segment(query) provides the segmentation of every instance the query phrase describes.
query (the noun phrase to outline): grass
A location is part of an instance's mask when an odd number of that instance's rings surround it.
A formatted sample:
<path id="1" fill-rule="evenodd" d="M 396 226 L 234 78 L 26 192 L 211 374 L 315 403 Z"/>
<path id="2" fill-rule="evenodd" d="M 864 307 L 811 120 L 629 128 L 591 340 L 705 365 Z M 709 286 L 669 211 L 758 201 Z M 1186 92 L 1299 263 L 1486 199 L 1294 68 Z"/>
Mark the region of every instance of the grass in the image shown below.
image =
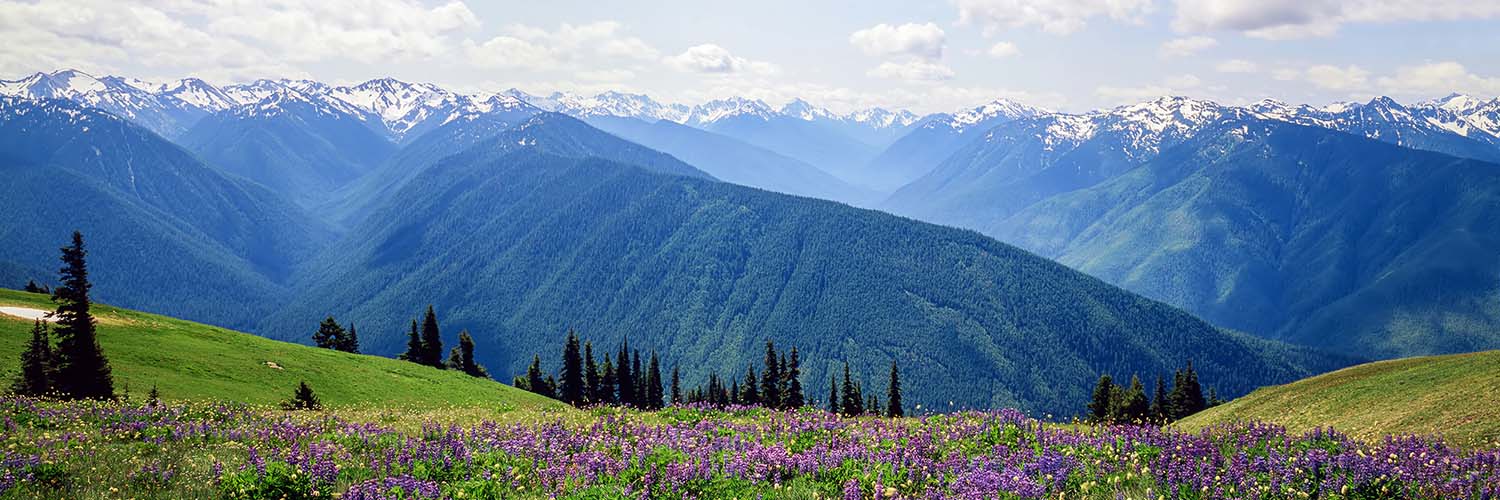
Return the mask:
<path id="1" fill-rule="evenodd" d="M 1358 439 L 1371 440 L 1386 434 L 1442 435 L 1449 443 L 1467 447 L 1500 447 L 1500 350 L 1464 354 L 1409 358 L 1363 364 L 1284 385 L 1261 388 L 1248 395 L 1188 418 L 1177 425 L 1190 430 L 1224 422 L 1252 420 L 1279 424 L 1295 432 L 1330 426 Z"/>
<path id="2" fill-rule="evenodd" d="M 257 405 L 274 404 L 289 398 L 299 381 L 306 380 L 326 406 L 338 407 L 378 406 L 389 411 L 443 407 L 478 408 L 501 410 L 550 410 L 564 406 L 558 402 L 493 381 L 381 357 L 352 354 L 267 339 L 249 334 L 161 316 L 96 304 L 93 310 L 99 325 L 100 342 L 112 366 L 116 392 L 143 399 L 154 385 L 165 400 L 201 400 L 228 401 Z M 29 337 L 32 321 L 0 314 L 0 374 L 7 387 L 18 371 L 19 355 Z M 50 310 L 55 308 L 48 296 L 0 289 L 0 305 Z"/>

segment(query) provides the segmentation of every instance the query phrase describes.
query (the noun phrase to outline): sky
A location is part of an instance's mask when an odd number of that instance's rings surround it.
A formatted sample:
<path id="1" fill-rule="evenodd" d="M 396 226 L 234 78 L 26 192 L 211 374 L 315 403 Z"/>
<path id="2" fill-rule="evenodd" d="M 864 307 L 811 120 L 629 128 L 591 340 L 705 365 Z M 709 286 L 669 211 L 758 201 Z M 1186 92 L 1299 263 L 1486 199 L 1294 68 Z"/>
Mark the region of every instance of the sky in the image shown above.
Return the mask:
<path id="1" fill-rule="evenodd" d="M 1315 105 L 1387 95 L 1409 103 L 1459 92 L 1488 98 L 1500 95 L 1500 0 L 1036 0 L 696 1 L 295 0 L 0 0 L 0 80 L 65 68 L 158 81 L 195 76 L 217 83 L 238 83 L 260 78 L 309 78 L 342 85 L 382 77 L 433 83 L 466 92 L 496 92 L 513 86 L 533 93 L 620 91 L 644 93 L 662 101 L 691 104 L 729 96 L 759 98 L 776 105 L 796 97 L 841 112 L 874 106 L 926 112 L 953 111 L 1002 97 L 1060 111 L 1086 111 L 1176 94 L 1242 105 L 1265 97 Z"/>

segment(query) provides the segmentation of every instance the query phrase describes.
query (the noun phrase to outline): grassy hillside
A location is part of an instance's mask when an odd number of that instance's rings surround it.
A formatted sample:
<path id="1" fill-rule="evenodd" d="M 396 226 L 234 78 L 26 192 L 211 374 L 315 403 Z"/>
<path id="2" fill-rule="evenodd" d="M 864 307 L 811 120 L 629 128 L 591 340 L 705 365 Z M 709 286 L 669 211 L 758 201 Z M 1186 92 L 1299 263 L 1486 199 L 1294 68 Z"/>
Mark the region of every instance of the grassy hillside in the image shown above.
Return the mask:
<path id="1" fill-rule="evenodd" d="M 502 384 L 386 358 L 350 354 L 277 341 L 187 321 L 100 305 L 95 308 L 101 343 L 112 364 L 117 392 L 122 392 L 127 382 L 133 397 L 144 397 L 154 383 L 165 399 L 212 399 L 269 405 L 287 399 L 299 380 L 306 380 L 327 405 L 378 403 L 382 405 L 534 407 L 561 404 Z M 33 322 L 0 313 L 0 371 L 7 385 L 18 372 L 19 356 Z M 0 305 L 50 310 L 54 307 L 48 296 L 0 289 Z"/>
<path id="2" fill-rule="evenodd" d="M 1191 417 L 1179 424 L 1191 430 L 1222 422 L 1248 420 L 1271 422 L 1299 431 L 1330 425 L 1354 437 L 1369 440 L 1385 434 L 1442 434 L 1452 443 L 1467 446 L 1500 446 L 1500 352 L 1496 350 L 1466 354 L 1409 358 L 1363 364 L 1284 385 L 1262 388 L 1246 396 Z"/>

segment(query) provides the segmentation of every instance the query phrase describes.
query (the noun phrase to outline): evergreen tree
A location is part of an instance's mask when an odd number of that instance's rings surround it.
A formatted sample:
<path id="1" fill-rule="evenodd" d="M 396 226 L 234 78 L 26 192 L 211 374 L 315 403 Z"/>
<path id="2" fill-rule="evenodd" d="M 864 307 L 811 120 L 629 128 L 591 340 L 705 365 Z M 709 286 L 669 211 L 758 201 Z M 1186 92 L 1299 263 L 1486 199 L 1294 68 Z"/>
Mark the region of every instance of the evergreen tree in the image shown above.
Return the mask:
<path id="1" fill-rule="evenodd" d="M 634 397 L 636 393 L 634 386 L 635 375 L 631 371 L 631 362 L 628 344 L 628 338 L 622 344 L 617 356 L 616 367 L 616 379 L 618 387 L 618 400 L 620 404 L 627 406 L 635 406 L 636 402 Z"/>
<path id="2" fill-rule="evenodd" d="M 148 404 L 155 405 L 160 403 L 160 393 L 156 385 L 154 383 L 151 389 L 148 394 Z"/>
<path id="3" fill-rule="evenodd" d="M 603 404 L 616 404 L 620 403 L 616 391 L 618 374 L 609 355 L 604 356 L 602 373 L 600 381 L 600 387 L 598 395 L 598 401 Z"/>
<path id="4" fill-rule="evenodd" d="M 890 378 L 887 397 L 887 406 L 885 412 L 887 417 L 895 418 L 904 416 L 904 412 L 901 399 L 901 389 L 898 370 L 896 362 L 893 360 L 891 365 Z"/>
<path id="5" fill-rule="evenodd" d="M 757 387 L 760 382 L 757 378 L 753 366 L 748 365 L 744 383 L 741 387 L 740 402 L 746 405 L 758 405 L 766 403 Z"/>
<path id="6" fill-rule="evenodd" d="M 1124 392 L 1117 416 L 1119 421 L 1134 423 L 1144 423 L 1149 416 L 1149 406 L 1143 385 L 1138 376 L 1133 375 L 1129 386 Z"/>
<path id="7" fill-rule="evenodd" d="M 783 374 L 787 381 L 787 390 L 784 395 L 783 406 L 790 409 L 796 409 L 802 407 L 805 403 L 805 398 L 800 380 L 800 367 L 798 350 L 793 346 L 789 362 L 785 366 Z"/>
<path id="8" fill-rule="evenodd" d="M 359 353 L 359 342 L 356 329 L 354 323 L 351 322 L 348 329 L 341 342 L 339 343 L 338 350 L 350 353 Z"/>
<path id="9" fill-rule="evenodd" d="M 1113 400 L 1116 389 L 1111 377 L 1107 374 L 1102 374 L 1092 394 L 1092 399 L 1088 406 L 1090 413 L 1090 421 L 1096 423 L 1104 423 L 1110 420 L 1113 412 L 1114 404 Z"/>
<path id="10" fill-rule="evenodd" d="M 28 280 L 28 283 L 24 287 L 23 291 L 30 293 L 38 293 L 36 294 L 51 293 L 47 289 L 39 285 L 33 280 Z"/>
<path id="11" fill-rule="evenodd" d="M 727 403 L 731 404 L 743 404 L 743 391 L 738 380 L 733 380 L 728 393 Z"/>
<path id="12" fill-rule="evenodd" d="M 317 410 L 321 409 L 321 404 L 319 399 L 310 387 L 305 381 L 301 381 L 296 389 L 292 398 L 282 404 L 283 408 L 287 410 Z"/>
<path id="13" fill-rule="evenodd" d="M 559 395 L 562 401 L 574 406 L 582 406 L 585 402 L 585 378 L 581 348 L 579 340 L 575 332 L 569 329 L 562 355 L 562 370 L 559 391 Z"/>
<path id="14" fill-rule="evenodd" d="M 727 404 L 727 398 L 721 398 L 722 384 L 716 372 L 711 372 L 707 386 L 707 393 L 706 398 L 709 403 L 715 405 Z"/>
<path id="15" fill-rule="evenodd" d="M 342 326 L 338 324 L 334 317 L 330 315 L 321 322 L 318 329 L 313 335 L 313 341 L 317 347 L 331 349 L 335 349 L 341 346 L 345 336 L 345 332 Z"/>
<path id="16" fill-rule="evenodd" d="M 474 356 L 475 342 L 467 330 L 461 330 L 458 341 L 458 345 L 451 350 L 447 364 L 447 368 L 457 370 L 474 377 L 483 378 L 490 378 L 486 368 L 478 364 Z"/>
<path id="17" fill-rule="evenodd" d="M 1182 399 L 1182 404 L 1184 412 L 1179 418 L 1183 418 L 1197 413 L 1207 408 L 1207 402 L 1204 396 L 1201 385 L 1191 361 L 1189 360 L 1184 370 L 1183 377 L 1183 383 L 1184 387 Z"/>
<path id="18" fill-rule="evenodd" d="M 558 393 L 558 383 L 554 375 L 548 375 L 544 382 L 546 389 L 545 395 L 546 395 L 555 399 Z"/>
<path id="19" fill-rule="evenodd" d="M 841 412 L 842 408 L 840 400 L 840 394 L 835 377 L 831 373 L 830 375 L 829 395 L 827 401 L 827 410 L 831 413 L 837 414 Z"/>
<path id="20" fill-rule="evenodd" d="M 768 408 L 781 408 L 781 368 L 776 350 L 773 342 L 768 339 L 765 345 L 764 372 L 761 377 L 758 401 Z"/>
<path id="21" fill-rule="evenodd" d="M 549 397 L 555 397 L 547 381 L 544 377 L 540 364 L 540 360 L 539 355 L 534 355 L 533 361 L 526 372 L 525 381 L 526 389 L 534 393 L 540 394 Z"/>
<path id="22" fill-rule="evenodd" d="M 1158 423 L 1165 423 L 1168 418 L 1166 407 L 1167 401 L 1167 394 L 1163 377 L 1158 374 L 1151 402 L 1149 407 L 1150 417 L 1153 422 Z"/>
<path id="23" fill-rule="evenodd" d="M 678 405 L 683 403 L 683 396 L 680 390 L 680 383 L 679 368 L 675 364 L 672 371 L 671 386 L 671 396 L 670 403 L 673 405 Z"/>
<path id="24" fill-rule="evenodd" d="M 433 306 L 429 304 L 423 321 L 421 337 L 422 356 L 422 363 L 438 368 L 443 368 L 442 351 L 442 342 L 438 323 Z"/>
<path id="25" fill-rule="evenodd" d="M 857 416 L 863 413 L 863 398 L 852 379 L 849 366 L 845 362 L 843 374 L 843 392 L 841 404 L 841 413 L 847 417 Z"/>
<path id="26" fill-rule="evenodd" d="M 646 375 L 643 369 L 638 349 L 633 352 L 631 371 L 633 377 L 632 386 L 634 388 L 633 401 L 637 407 L 646 408 Z"/>
<path id="27" fill-rule="evenodd" d="M 654 350 L 650 356 L 647 382 L 648 394 L 648 406 L 653 409 L 659 409 L 663 407 L 663 387 L 659 359 L 657 354 Z"/>
<path id="28" fill-rule="evenodd" d="M 423 363 L 424 349 L 419 333 L 417 321 L 413 319 L 410 324 L 409 336 L 406 351 L 400 355 L 398 359 L 419 363 Z"/>
<path id="29" fill-rule="evenodd" d="M 585 396 L 588 402 L 593 403 L 600 403 L 600 375 L 598 366 L 593 351 L 591 341 L 584 341 L 584 347 L 585 379 Z"/>
<path id="30" fill-rule="evenodd" d="M 879 396 L 873 393 L 869 394 L 863 409 L 865 413 L 874 413 L 878 414 L 880 406 L 880 401 Z"/>
<path id="31" fill-rule="evenodd" d="M 34 322 L 31 332 L 31 338 L 25 351 L 21 354 L 20 371 L 10 390 L 18 395 L 33 396 L 44 396 L 52 390 L 53 366 L 53 354 L 46 324 L 39 319 Z"/>
<path id="32" fill-rule="evenodd" d="M 1209 394 L 1207 402 L 1207 406 L 1209 408 L 1223 404 L 1225 401 L 1220 399 L 1217 394 L 1215 389 L 1212 387 L 1210 387 Z"/>
<path id="33" fill-rule="evenodd" d="M 53 299 L 58 305 L 55 314 L 55 326 L 52 333 L 59 340 L 54 355 L 55 377 L 52 382 L 55 390 L 66 398 L 108 399 L 113 397 L 113 386 L 110 366 L 98 342 L 95 322 L 90 311 L 91 303 L 89 293 L 91 287 L 86 268 L 86 256 L 81 233 L 74 231 L 71 245 L 61 248 L 63 266 L 60 270 L 60 285 L 54 290 Z"/>

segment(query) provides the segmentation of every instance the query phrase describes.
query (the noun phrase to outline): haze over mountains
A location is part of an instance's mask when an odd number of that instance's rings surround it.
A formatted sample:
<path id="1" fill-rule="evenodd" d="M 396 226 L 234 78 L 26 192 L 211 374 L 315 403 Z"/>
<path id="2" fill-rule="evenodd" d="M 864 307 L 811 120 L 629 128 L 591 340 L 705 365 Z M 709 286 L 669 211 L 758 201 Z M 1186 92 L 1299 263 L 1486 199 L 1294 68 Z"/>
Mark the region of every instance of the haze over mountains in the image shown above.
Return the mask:
<path id="1" fill-rule="evenodd" d="M 966 110 L 925 116 L 878 108 L 840 115 L 798 99 L 778 108 L 754 99 L 730 98 L 687 107 L 626 93 L 529 95 L 512 89 L 478 96 L 385 78 L 342 87 L 304 80 L 269 80 L 219 87 L 192 78 L 164 85 L 60 70 L 0 84 L 0 169 L 9 179 L 0 244 L 0 278 L 12 283 L 49 276 L 54 248 L 76 226 L 94 241 L 101 297 L 111 302 L 299 341 L 327 313 L 355 322 L 376 353 L 398 352 L 405 323 L 425 303 L 436 303 L 450 334 L 467 327 L 483 340 L 480 356 L 501 374 L 520 371 L 533 352 L 556 350 L 569 326 L 607 343 L 626 338 L 681 362 L 691 380 L 742 368 L 766 337 L 804 350 L 809 381 L 821 380 L 843 359 L 872 377 L 896 355 L 922 379 L 944 381 L 913 400 L 1066 412 L 1099 372 L 1156 374 L 1192 359 L 1226 396 L 1365 358 L 1500 348 L 1500 132 L 1500 101 L 1455 96 L 1406 106 L 1386 98 L 1314 108 L 1266 100 L 1242 108 L 1176 96 L 1086 113 L 1058 113 L 1002 99 Z M 90 210 L 50 210 L 56 199 L 83 200 Z"/>

